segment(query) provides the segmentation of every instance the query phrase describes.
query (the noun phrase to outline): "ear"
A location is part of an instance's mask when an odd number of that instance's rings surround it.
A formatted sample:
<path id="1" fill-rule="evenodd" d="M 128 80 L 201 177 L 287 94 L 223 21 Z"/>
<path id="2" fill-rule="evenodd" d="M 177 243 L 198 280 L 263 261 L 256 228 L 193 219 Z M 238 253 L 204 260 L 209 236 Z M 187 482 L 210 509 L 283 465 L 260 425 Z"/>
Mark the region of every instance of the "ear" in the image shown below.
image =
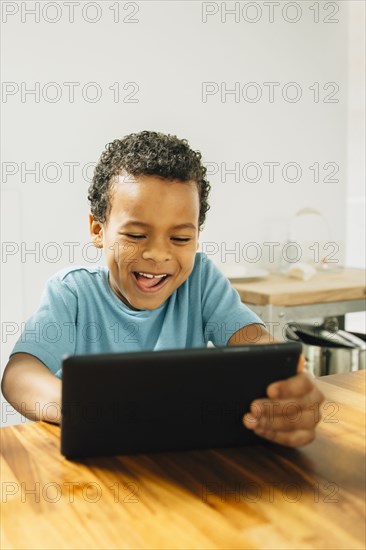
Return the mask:
<path id="1" fill-rule="evenodd" d="M 103 228 L 102 224 L 94 219 L 93 215 L 89 212 L 89 217 L 90 233 L 94 246 L 98 248 L 103 248 Z"/>

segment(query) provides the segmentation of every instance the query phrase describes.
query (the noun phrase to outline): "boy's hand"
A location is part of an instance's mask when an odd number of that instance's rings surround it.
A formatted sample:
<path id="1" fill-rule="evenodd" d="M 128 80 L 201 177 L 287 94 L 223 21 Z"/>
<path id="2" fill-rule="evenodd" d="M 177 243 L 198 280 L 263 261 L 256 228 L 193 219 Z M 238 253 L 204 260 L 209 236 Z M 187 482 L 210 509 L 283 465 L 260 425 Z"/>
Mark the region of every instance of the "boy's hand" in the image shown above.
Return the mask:
<path id="1" fill-rule="evenodd" d="M 252 430 L 258 435 L 273 442 L 292 447 L 303 446 L 315 439 L 315 428 L 320 419 L 320 405 L 325 398 L 304 371 L 305 358 L 301 354 L 296 375 L 288 379 L 273 383 L 267 387 L 268 399 L 258 399 L 252 402 L 250 410 L 243 418 L 243 423 L 247 428 Z"/>

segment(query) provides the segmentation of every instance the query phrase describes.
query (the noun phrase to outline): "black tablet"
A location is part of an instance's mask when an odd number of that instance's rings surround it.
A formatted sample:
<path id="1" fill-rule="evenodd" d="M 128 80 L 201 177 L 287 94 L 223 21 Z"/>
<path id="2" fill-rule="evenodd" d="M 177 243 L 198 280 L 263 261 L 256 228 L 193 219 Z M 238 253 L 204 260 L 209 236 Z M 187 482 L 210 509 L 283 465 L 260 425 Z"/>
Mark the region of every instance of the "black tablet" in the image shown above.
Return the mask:
<path id="1" fill-rule="evenodd" d="M 202 348 L 111 354 L 70 356 L 63 360 L 61 440 L 61 453 L 68 458 L 209 448 L 236 446 L 259 441 L 258 436 L 243 426 L 242 417 L 247 412 L 252 401 L 266 395 L 266 387 L 274 381 L 295 375 L 302 344 L 290 342 L 275 344 Z"/>

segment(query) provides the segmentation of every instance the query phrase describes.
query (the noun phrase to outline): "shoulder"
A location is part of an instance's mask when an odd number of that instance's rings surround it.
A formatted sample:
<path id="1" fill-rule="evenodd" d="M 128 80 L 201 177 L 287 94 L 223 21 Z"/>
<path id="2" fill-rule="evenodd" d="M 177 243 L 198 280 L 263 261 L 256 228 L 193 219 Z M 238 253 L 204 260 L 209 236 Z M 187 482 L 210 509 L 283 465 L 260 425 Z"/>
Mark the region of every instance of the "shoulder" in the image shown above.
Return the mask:
<path id="1" fill-rule="evenodd" d="M 100 266 L 95 266 L 91 267 L 87 266 L 70 266 L 60 270 L 53 275 L 50 280 L 56 279 L 54 280 L 64 281 L 71 280 L 77 278 L 82 278 L 86 279 L 91 278 L 96 276 L 100 276 L 102 272 L 107 270 L 107 268 Z"/>
<path id="2" fill-rule="evenodd" d="M 108 271 L 106 267 L 100 266 L 86 267 L 88 266 L 73 266 L 71 267 L 63 268 L 50 277 L 47 282 L 47 286 L 63 288 L 70 288 L 68 289 L 75 292 L 77 288 L 84 285 L 89 286 L 90 284 L 97 285 L 101 283 L 103 279 L 108 277 Z"/>

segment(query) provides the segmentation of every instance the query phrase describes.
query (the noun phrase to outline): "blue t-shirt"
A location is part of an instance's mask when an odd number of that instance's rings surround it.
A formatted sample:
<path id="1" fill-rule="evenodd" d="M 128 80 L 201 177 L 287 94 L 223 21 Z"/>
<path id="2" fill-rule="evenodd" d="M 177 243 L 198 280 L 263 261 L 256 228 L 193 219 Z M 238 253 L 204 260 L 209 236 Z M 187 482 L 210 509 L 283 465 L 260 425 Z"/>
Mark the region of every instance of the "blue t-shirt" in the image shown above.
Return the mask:
<path id="1" fill-rule="evenodd" d="M 115 295 L 109 285 L 109 273 L 107 267 L 74 267 L 61 270 L 49 279 L 42 296 L 40 307 L 26 322 L 24 329 L 11 354 L 21 352 L 30 354 L 38 358 L 58 377 L 62 376 L 62 360 L 64 356 L 71 355 L 203 347 L 210 341 L 216 346 L 225 345 L 232 335 L 242 327 L 255 323 L 264 324 L 257 315 L 241 302 L 239 295 L 219 269 L 203 253 L 197 253 L 193 271 L 183 284 L 159 307 L 153 310 L 132 310 Z"/>

